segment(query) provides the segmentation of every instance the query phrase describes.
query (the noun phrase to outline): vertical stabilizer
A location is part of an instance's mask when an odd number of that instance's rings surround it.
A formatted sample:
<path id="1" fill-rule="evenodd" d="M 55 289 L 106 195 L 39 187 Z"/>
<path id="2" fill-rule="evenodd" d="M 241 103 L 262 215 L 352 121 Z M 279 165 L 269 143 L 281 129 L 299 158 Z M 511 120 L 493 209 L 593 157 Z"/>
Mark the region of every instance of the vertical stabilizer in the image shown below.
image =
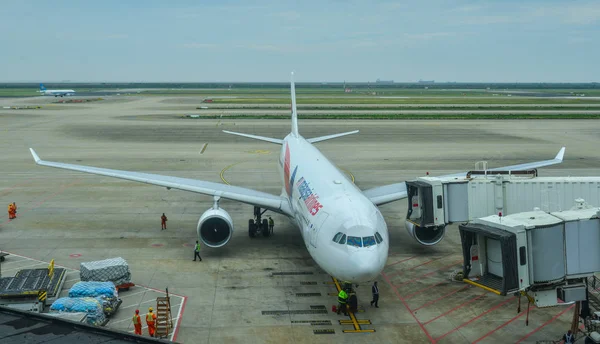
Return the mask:
<path id="1" fill-rule="evenodd" d="M 297 114 L 296 98 L 295 89 L 294 77 L 294 73 L 292 71 L 291 76 L 291 90 L 292 110 L 291 108 L 292 114 L 292 132 L 291 130 L 292 135 L 298 137 L 299 135 L 298 129 Z"/>

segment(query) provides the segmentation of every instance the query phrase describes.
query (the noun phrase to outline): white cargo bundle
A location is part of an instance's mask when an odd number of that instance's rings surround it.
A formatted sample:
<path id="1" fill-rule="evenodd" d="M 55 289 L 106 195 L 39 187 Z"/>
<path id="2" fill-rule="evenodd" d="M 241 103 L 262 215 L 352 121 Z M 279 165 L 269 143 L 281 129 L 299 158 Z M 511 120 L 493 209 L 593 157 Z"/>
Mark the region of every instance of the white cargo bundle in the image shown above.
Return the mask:
<path id="1" fill-rule="evenodd" d="M 128 264 L 123 258 L 118 257 L 116 258 L 112 258 L 100 261 L 86 262 L 81 263 L 80 268 L 80 277 L 81 281 L 113 282 L 117 286 L 125 283 L 129 283 L 131 276 Z"/>

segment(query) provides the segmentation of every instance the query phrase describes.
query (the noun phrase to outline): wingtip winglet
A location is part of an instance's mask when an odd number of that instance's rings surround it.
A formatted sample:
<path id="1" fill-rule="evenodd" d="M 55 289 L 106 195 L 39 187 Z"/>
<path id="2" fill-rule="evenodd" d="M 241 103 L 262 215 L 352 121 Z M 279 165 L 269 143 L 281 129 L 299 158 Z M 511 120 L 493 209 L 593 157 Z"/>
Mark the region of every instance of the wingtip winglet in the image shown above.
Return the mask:
<path id="1" fill-rule="evenodd" d="M 41 160 L 35 151 L 31 148 L 29 148 L 31 153 L 33 157 L 35 162 L 37 163 Z"/>
<path id="2" fill-rule="evenodd" d="M 558 160 L 562 161 L 563 160 L 566 148 L 567 147 L 562 147 L 556 156 L 555 159 Z"/>

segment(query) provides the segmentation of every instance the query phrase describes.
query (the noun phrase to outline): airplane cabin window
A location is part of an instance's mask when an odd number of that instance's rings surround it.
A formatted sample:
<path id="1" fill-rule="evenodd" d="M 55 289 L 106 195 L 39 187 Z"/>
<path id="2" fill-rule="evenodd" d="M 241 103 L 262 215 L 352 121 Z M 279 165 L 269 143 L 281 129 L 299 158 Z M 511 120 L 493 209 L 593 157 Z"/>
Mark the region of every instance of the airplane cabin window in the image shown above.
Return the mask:
<path id="1" fill-rule="evenodd" d="M 374 236 L 367 236 L 362 238 L 363 242 L 363 246 L 366 247 L 374 246 L 376 244 Z"/>
<path id="2" fill-rule="evenodd" d="M 357 237 L 349 236 L 347 238 L 347 244 L 353 246 L 358 247 L 362 247 L 362 242 L 361 237 Z"/>
<path id="3" fill-rule="evenodd" d="M 383 240 L 381 236 L 377 231 L 375 234 L 375 239 L 376 239 L 378 244 L 382 243 L 383 241 Z"/>
<path id="4" fill-rule="evenodd" d="M 341 238 L 343 234 L 344 233 L 338 232 L 334 237 L 332 240 L 333 241 L 337 243 L 338 243 Z"/>
<path id="5" fill-rule="evenodd" d="M 344 233 L 341 239 L 340 238 L 339 244 L 346 244 L 346 236 Z"/>

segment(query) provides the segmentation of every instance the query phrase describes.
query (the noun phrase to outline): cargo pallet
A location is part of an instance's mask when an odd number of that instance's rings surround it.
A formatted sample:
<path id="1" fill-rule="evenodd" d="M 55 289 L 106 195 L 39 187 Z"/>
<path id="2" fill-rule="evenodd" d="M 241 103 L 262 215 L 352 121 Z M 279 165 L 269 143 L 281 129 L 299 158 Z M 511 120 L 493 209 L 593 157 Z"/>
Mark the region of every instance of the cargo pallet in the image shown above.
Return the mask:
<path id="1" fill-rule="evenodd" d="M 18 271 L 14 277 L 6 277 L 0 278 L 0 304 L 8 306 L 11 305 L 23 309 L 29 309 L 41 312 L 46 304 L 56 301 L 65 281 L 66 270 L 62 268 L 54 268 L 54 261 L 51 261 L 48 268 L 36 269 L 23 269 Z"/>

